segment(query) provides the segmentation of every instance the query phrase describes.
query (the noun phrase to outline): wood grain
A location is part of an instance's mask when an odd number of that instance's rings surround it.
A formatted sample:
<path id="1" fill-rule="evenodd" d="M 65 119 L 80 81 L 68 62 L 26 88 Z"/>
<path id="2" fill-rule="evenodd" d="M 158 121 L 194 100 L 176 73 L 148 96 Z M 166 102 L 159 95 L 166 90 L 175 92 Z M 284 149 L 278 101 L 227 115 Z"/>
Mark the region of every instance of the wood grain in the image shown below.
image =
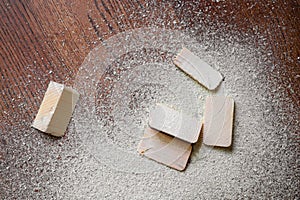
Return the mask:
<path id="1" fill-rule="evenodd" d="M 95 1 L 77 1 L 72 3 L 68 1 L 0 1 L 0 68 L 1 72 L 0 89 L 6 95 L 1 95 L 1 110 L 17 112 L 13 105 L 12 99 L 20 95 L 30 104 L 34 105 L 33 114 L 37 109 L 41 98 L 33 98 L 41 95 L 38 90 L 45 90 L 48 82 L 52 80 L 64 83 L 71 84 L 78 68 L 89 51 L 100 42 L 117 33 L 134 28 L 152 25 L 156 23 L 154 19 L 163 18 L 165 25 L 170 28 L 174 28 L 173 24 L 167 24 L 168 19 L 176 19 L 188 22 L 200 11 L 204 13 L 199 17 L 210 18 L 202 23 L 221 21 L 232 26 L 225 26 L 224 29 L 230 27 L 241 32 L 255 35 L 256 32 L 265 33 L 268 39 L 268 44 L 272 48 L 276 70 L 282 72 L 281 83 L 291 83 L 291 88 L 286 88 L 296 104 L 300 106 L 298 93 L 293 91 L 299 91 L 300 55 L 299 49 L 300 39 L 299 17 L 300 10 L 298 1 L 284 1 L 272 3 L 266 1 L 252 2 L 201 2 L 183 1 L 179 4 L 176 0 L 172 3 L 136 1 L 93 0 Z M 191 21 L 188 26 L 194 26 Z M 169 13 L 163 17 L 162 13 Z M 3 111 L 1 115 L 3 119 Z"/>
<path id="2" fill-rule="evenodd" d="M 13 130 L 15 125 L 27 127 L 31 124 L 37 112 L 45 91 L 50 80 L 68 85 L 72 85 L 79 67 L 88 53 L 101 42 L 118 33 L 128 30 L 141 27 L 155 26 L 173 29 L 193 29 L 201 23 L 201 27 L 215 27 L 215 34 L 222 34 L 216 30 L 240 33 L 241 37 L 247 34 L 255 38 L 255 45 L 259 47 L 259 36 L 266 38 L 264 46 L 271 49 L 269 59 L 273 62 L 262 67 L 266 72 L 268 79 L 276 81 L 283 88 L 284 92 L 292 101 L 286 103 L 293 105 L 291 111 L 286 110 L 282 115 L 300 115 L 300 22 L 300 0 L 257 1 L 253 0 L 249 1 L 202 1 L 180 0 L 172 1 L 150 0 L 78 0 L 74 1 L 64 0 L 45 1 L 41 0 L 0 0 L 0 7 L 0 143 L 0 161 L 10 162 L 10 155 L 14 155 L 16 159 L 30 153 L 31 149 L 21 144 L 22 140 L 2 140 L 1 135 Z M 0 169 L 0 183 L 5 180 L 0 188 L 0 194 L 18 182 L 2 178 Z M 287 165 L 292 166 L 290 176 L 300 176 L 296 174 L 297 161 L 294 157 L 288 161 Z M 289 134 L 289 139 L 298 141 L 295 145 L 295 152 L 299 149 L 299 132 L 295 131 Z M 45 138 L 44 143 L 50 146 L 53 139 Z M 30 172 L 28 177 L 17 177 L 21 180 L 30 180 Z M 5 151 L 1 149 L 1 145 L 11 147 Z M 25 169 L 33 171 L 36 167 L 32 166 Z M 24 153 L 24 155 L 18 154 L 15 148 Z"/>

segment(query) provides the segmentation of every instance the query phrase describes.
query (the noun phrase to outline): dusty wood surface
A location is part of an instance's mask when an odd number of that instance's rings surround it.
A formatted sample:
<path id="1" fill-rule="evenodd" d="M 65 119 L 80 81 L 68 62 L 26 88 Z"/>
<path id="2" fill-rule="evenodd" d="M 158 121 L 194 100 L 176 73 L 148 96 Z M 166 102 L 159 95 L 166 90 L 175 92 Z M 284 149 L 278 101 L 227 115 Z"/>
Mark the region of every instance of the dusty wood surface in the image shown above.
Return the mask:
<path id="1" fill-rule="evenodd" d="M 21 95 L 23 99 L 34 102 L 27 102 L 35 106 L 28 112 L 32 115 L 38 108 L 40 99 L 34 100 L 33 96 L 37 95 L 38 90 L 45 89 L 50 80 L 71 84 L 78 68 L 90 50 L 103 40 L 113 35 L 126 30 L 155 24 L 156 15 L 163 15 L 159 13 L 155 13 L 155 9 L 162 10 L 167 14 L 164 18 L 167 22 L 169 18 L 189 21 L 184 14 L 188 11 L 191 19 L 199 10 L 203 12 L 203 18 L 209 17 L 212 24 L 218 20 L 233 26 L 226 26 L 244 33 L 255 34 L 255 27 L 262 33 L 266 33 L 268 45 L 273 49 L 274 63 L 282 75 L 280 81 L 290 83 L 293 91 L 299 91 L 300 55 L 299 45 L 300 41 L 300 27 L 299 23 L 300 17 L 300 10 L 298 1 L 282 1 L 273 4 L 269 2 L 261 1 L 255 4 L 249 10 L 249 3 L 244 2 L 232 3 L 222 1 L 218 3 L 208 2 L 195 3 L 188 1 L 180 4 L 176 1 L 172 3 L 147 3 L 143 1 L 116 1 L 97 0 L 93 1 L 77 1 L 72 3 L 68 1 L 56 1 L 52 2 L 44 1 L 0 1 L 0 70 L 1 75 L 0 86 L 2 93 L 0 101 L 1 110 L 8 112 L 18 112 L 13 106 L 17 100 L 17 96 Z M 296 105 L 300 106 L 299 101 L 299 92 L 292 93 L 288 91 L 295 101 Z M 174 25 L 165 25 L 169 28 L 174 28 Z M 150 19 L 146 17 L 153 12 Z M 2 111 L 0 117 L 5 118 Z M 3 119 L 10 121 L 12 119 Z"/>
<path id="2" fill-rule="evenodd" d="M 242 34 L 254 35 L 258 32 L 267 38 L 266 43 L 272 50 L 272 64 L 265 68 L 275 66 L 275 70 L 270 73 L 268 78 L 275 79 L 285 88 L 286 94 L 290 96 L 295 108 L 295 113 L 285 113 L 299 116 L 300 98 L 300 3 L 296 0 L 270 2 L 272 1 L 222 1 L 218 2 L 208 1 L 172 1 L 168 3 L 159 1 L 125 0 L 120 1 L 114 0 L 103 0 L 53 1 L 28 0 L 24 1 L 4 0 L 0 3 L 0 129 L 3 133 L 12 129 L 15 123 L 28 125 L 34 119 L 43 96 L 43 91 L 45 91 L 50 80 L 71 85 L 81 64 L 88 53 L 98 44 L 102 41 L 118 33 L 135 28 L 151 26 L 152 25 L 159 26 L 163 23 L 163 27 L 173 29 L 177 27 L 168 21 L 186 21 L 187 27 L 182 26 L 181 29 L 192 27 L 196 24 L 189 19 L 199 17 L 206 26 L 212 25 L 219 26 L 224 30 L 240 32 Z M 0 145 L 9 145 L 9 141 L 0 140 Z M 0 150 L 0 161 L 4 157 Z M 280 74 L 279 78 L 273 75 L 272 73 Z"/>

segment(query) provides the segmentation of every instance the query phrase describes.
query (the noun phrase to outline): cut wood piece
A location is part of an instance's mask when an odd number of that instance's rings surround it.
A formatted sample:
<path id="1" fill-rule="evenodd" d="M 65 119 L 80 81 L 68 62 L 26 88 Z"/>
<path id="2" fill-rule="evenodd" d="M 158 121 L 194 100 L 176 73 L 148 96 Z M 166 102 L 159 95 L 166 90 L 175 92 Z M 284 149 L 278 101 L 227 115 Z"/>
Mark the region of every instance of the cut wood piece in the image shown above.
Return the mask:
<path id="1" fill-rule="evenodd" d="M 138 152 L 143 155 L 158 162 L 180 171 L 185 169 L 192 150 L 192 145 L 189 143 L 174 137 L 168 135 L 151 128 L 147 127 L 145 131 L 144 135 L 138 147 Z"/>
<path id="2" fill-rule="evenodd" d="M 63 136 L 66 130 L 71 117 L 73 111 L 79 96 L 78 92 L 71 88 L 65 86 L 61 84 L 51 81 L 49 84 L 46 92 L 40 107 L 37 115 L 33 123 L 32 127 L 33 127 L 43 132 L 48 133 L 54 136 Z"/>
<path id="3" fill-rule="evenodd" d="M 232 98 L 224 96 L 210 96 L 206 99 L 204 115 L 203 134 L 203 143 L 207 145 L 217 146 L 224 147 L 228 147 L 231 145 L 232 141 L 233 120 L 234 114 L 234 102 Z"/>
<path id="4" fill-rule="evenodd" d="M 176 137 L 190 143 L 194 143 L 198 140 L 200 133 L 202 125 L 201 121 L 197 119 L 175 110 L 161 104 L 157 104 L 154 110 L 153 109 L 150 113 L 149 125 L 150 127 L 168 134 L 172 136 Z"/>
<path id="5" fill-rule="evenodd" d="M 185 48 L 184 47 L 174 60 L 174 64 L 194 79 L 205 87 L 210 90 L 212 90 L 216 89 L 221 82 L 223 78 L 221 74 L 197 56 L 192 53 L 192 52 Z"/>

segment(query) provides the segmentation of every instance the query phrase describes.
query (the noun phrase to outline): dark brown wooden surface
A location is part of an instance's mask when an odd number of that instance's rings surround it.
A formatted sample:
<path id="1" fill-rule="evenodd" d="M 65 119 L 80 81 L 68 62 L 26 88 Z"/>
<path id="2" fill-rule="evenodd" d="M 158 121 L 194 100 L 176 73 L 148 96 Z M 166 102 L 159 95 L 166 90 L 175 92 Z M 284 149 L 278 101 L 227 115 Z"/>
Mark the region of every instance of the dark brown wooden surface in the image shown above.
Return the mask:
<path id="1" fill-rule="evenodd" d="M 294 113 L 285 113 L 299 116 L 300 97 L 300 2 L 295 0 L 277 1 L 202 1 L 158 1 L 126 0 L 119 1 L 115 0 L 86 0 L 70 1 L 66 0 L 56 1 L 28 0 L 24 1 L 4 0 L 0 2 L 0 120 L 0 129 L 3 133 L 12 129 L 15 123 L 28 124 L 32 122 L 38 109 L 49 80 L 72 85 L 77 71 L 87 54 L 102 41 L 116 34 L 126 30 L 154 25 L 173 29 L 178 28 L 169 20 L 187 22 L 180 29 L 190 28 L 197 25 L 190 19 L 200 18 L 205 26 L 213 25 L 229 31 L 234 31 L 255 36 L 257 32 L 264 35 L 268 47 L 272 48 L 272 65 L 277 67 L 271 73 L 280 74 L 278 82 L 291 87 L 284 87 L 286 94 L 290 96 L 296 109 Z M 270 80 L 275 77 L 270 74 Z"/>
<path id="2" fill-rule="evenodd" d="M 255 34 L 255 27 L 268 38 L 267 42 L 272 48 L 274 59 L 274 64 L 278 65 L 278 71 L 282 72 L 281 81 L 291 83 L 293 91 L 299 91 L 300 55 L 299 49 L 300 41 L 300 13 L 299 3 L 295 1 L 277 1 L 273 3 L 270 1 L 246 2 L 223 2 L 203 1 L 199 3 L 188 1 L 175 1 L 171 3 L 139 1 L 114 1 L 110 0 L 78 1 L 4 1 L 0 1 L 0 89 L 2 93 L 0 101 L 1 110 L 0 119 L 11 121 L 2 111 L 11 112 L 15 111 L 14 105 L 17 100 L 16 96 L 20 95 L 25 99 L 33 101 L 29 103 L 35 106 L 29 111 L 31 119 L 38 108 L 40 98 L 34 100 L 33 96 L 39 96 L 37 90 L 44 90 L 50 80 L 71 84 L 78 68 L 90 50 L 103 40 L 117 33 L 134 28 L 155 25 L 157 17 L 163 18 L 167 22 L 169 18 L 188 22 L 188 26 L 193 26 L 193 22 L 189 22 L 189 17 L 192 20 L 199 11 L 203 12 L 202 18 L 209 18 L 206 22 L 214 23 L 220 21 L 229 25 L 224 28 L 233 29 L 244 33 Z M 295 102 L 299 106 L 299 92 L 290 93 Z M 174 28 L 174 25 L 169 25 L 165 22 L 165 27 Z M 162 17 L 163 13 L 167 15 Z"/>

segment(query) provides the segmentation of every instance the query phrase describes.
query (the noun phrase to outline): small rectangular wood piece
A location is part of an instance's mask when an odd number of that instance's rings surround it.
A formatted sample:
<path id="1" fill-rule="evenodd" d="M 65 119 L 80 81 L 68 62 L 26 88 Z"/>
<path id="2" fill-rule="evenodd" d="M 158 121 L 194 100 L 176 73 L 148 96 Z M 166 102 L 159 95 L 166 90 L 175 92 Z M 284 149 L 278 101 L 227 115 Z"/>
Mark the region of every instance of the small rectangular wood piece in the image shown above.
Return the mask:
<path id="1" fill-rule="evenodd" d="M 192 145 L 189 143 L 179 139 L 163 133 L 149 127 L 146 127 L 144 135 L 138 147 L 138 152 L 143 155 L 151 159 L 168 166 L 177 170 L 181 171 L 185 169 L 192 150 Z"/>
<path id="2" fill-rule="evenodd" d="M 43 132 L 50 134 L 54 136 L 63 136 L 66 130 L 68 125 L 77 101 L 79 98 L 79 93 L 75 90 L 71 88 L 55 82 L 50 81 L 46 92 L 40 107 L 32 126 L 33 127 Z"/>
<path id="3" fill-rule="evenodd" d="M 197 142 L 199 137 L 202 125 L 202 121 L 192 117 L 161 104 L 157 104 L 155 108 L 155 109 L 150 112 L 149 126 L 157 130 L 178 138 L 190 143 L 194 143 Z"/>
<path id="4" fill-rule="evenodd" d="M 216 70 L 211 67 L 211 66 L 187 49 L 183 48 L 174 60 L 173 59 L 174 64 L 182 70 L 189 75 L 195 80 L 205 87 L 210 90 L 213 90 L 217 88 L 223 79 L 222 75 Z"/>
<path id="5" fill-rule="evenodd" d="M 210 96 L 206 98 L 204 115 L 203 132 L 203 143 L 207 145 L 225 147 L 231 146 L 232 140 L 233 121 L 234 113 L 234 101 L 232 98 L 224 96 Z"/>

